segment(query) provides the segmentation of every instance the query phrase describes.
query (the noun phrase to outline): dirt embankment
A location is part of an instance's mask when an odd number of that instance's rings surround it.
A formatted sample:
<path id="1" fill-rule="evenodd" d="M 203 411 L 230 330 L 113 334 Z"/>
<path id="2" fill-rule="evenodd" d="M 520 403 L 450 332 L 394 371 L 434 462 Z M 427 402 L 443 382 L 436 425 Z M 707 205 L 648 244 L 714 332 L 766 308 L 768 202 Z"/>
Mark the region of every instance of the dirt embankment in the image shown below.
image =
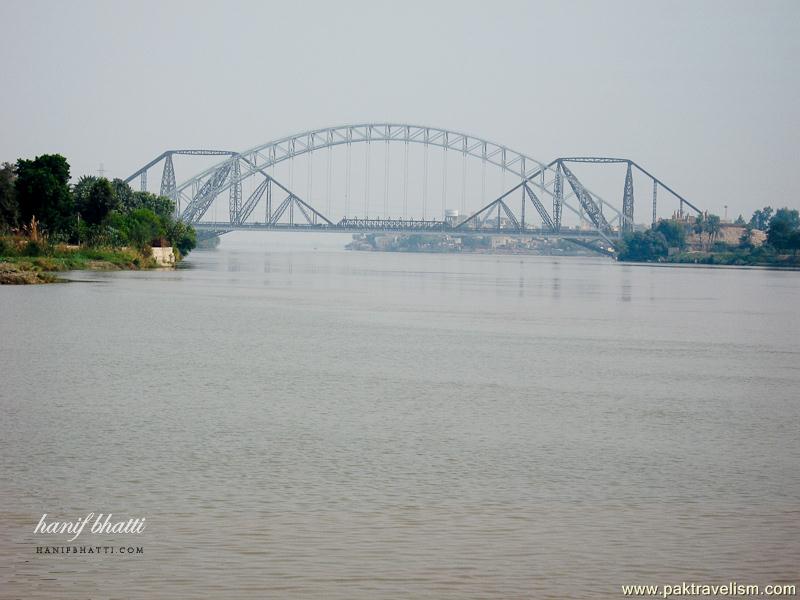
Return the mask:
<path id="1" fill-rule="evenodd" d="M 18 285 L 21 284 L 30 284 L 51 283 L 57 281 L 57 277 L 49 273 L 28 270 L 24 270 L 12 263 L 4 262 L 0 262 L 0 284 Z"/>

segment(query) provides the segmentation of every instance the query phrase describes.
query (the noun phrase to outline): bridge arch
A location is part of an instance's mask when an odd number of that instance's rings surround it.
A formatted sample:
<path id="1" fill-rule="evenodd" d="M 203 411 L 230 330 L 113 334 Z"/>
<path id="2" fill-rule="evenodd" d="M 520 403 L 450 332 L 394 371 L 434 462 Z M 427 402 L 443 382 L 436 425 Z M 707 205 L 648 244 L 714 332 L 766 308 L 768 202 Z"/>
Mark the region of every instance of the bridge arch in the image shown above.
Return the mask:
<path id="1" fill-rule="evenodd" d="M 188 222 L 199 223 L 219 194 L 228 191 L 230 195 L 230 226 L 242 226 L 267 189 L 266 197 L 270 198 L 272 186 L 288 195 L 281 206 L 299 209 L 310 222 L 324 221 L 328 225 L 335 224 L 275 179 L 267 170 L 284 161 L 335 146 L 386 142 L 388 167 L 388 142 L 405 144 L 407 161 L 409 143 L 426 145 L 426 169 L 427 173 L 427 147 L 436 147 L 448 152 L 480 160 L 512 175 L 515 181 L 503 194 L 456 225 L 472 229 L 496 210 L 495 222 L 508 221 L 519 230 L 525 230 L 525 204 L 532 204 L 541 218 L 542 226 L 556 232 L 560 229 L 562 206 L 585 220 L 604 237 L 633 227 L 633 189 L 631 171 L 633 166 L 653 181 L 653 217 L 655 221 L 655 201 L 658 184 L 688 206 L 694 206 L 631 160 L 602 157 L 584 157 L 562 158 L 546 163 L 501 144 L 470 134 L 439 127 L 389 122 L 352 124 L 309 130 L 276 139 L 240 152 L 208 150 L 170 150 L 155 158 L 125 181 L 140 177 L 145 188 L 147 170 L 163 160 L 165 164 L 160 191 L 172 197 L 183 210 L 181 217 Z M 628 163 L 622 211 L 584 186 L 566 164 L 574 162 Z M 222 155 L 224 159 L 177 184 L 172 162 L 172 154 Z M 263 177 L 249 199 L 242 199 L 242 182 L 250 178 Z M 516 218 L 508 204 L 511 192 L 521 191 L 520 219 Z M 552 211 L 543 201 L 552 201 Z"/>
<path id="2" fill-rule="evenodd" d="M 238 157 L 249 164 L 249 168 L 242 171 L 238 180 L 245 179 L 280 162 L 314 151 L 345 144 L 381 142 L 399 142 L 424 144 L 458 152 L 481 159 L 518 177 L 524 177 L 533 170 L 548 168 L 545 163 L 498 143 L 466 133 L 437 127 L 386 122 L 343 125 L 306 131 L 267 142 L 239 153 Z M 183 181 L 176 190 L 182 192 L 237 158 L 232 156 Z M 236 182 L 230 181 L 218 191 L 223 192 Z"/>
<path id="3" fill-rule="evenodd" d="M 547 164 L 502 144 L 474 135 L 454 130 L 424 125 L 385 122 L 352 124 L 309 130 L 273 140 L 238 153 L 234 154 L 175 186 L 173 197 L 186 207 L 182 216 L 191 221 L 199 220 L 208 208 L 208 199 L 227 191 L 231 192 L 231 216 L 238 211 L 233 206 L 241 196 L 241 182 L 259 174 L 268 177 L 266 170 L 284 161 L 319 150 L 347 144 L 387 142 L 427 145 L 481 160 L 508 173 L 553 199 L 554 205 L 562 205 L 577 215 L 583 214 L 581 209 L 572 205 L 569 200 L 577 195 L 570 190 L 562 198 L 556 198 L 553 190 L 548 189 L 545 175 L 556 178 L 555 161 Z M 595 193 L 601 204 L 612 211 L 615 221 L 621 221 L 624 215 L 612 204 L 604 201 Z M 518 185 L 508 191 L 519 189 Z"/>

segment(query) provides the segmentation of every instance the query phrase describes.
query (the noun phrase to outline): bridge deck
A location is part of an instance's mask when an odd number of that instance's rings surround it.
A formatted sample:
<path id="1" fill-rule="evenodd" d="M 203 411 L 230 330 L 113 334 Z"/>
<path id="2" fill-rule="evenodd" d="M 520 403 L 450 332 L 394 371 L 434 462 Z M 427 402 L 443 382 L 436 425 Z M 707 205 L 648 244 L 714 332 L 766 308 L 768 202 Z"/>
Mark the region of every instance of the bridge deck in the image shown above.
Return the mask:
<path id="1" fill-rule="evenodd" d="M 514 228 L 455 228 L 442 224 L 426 226 L 410 226 L 406 227 L 395 225 L 352 226 L 320 224 L 285 224 L 249 223 L 233 225 L 227 222 L 200 222 L 192 224 L 197 231 L 217 231 L 221 232 L 238 231 L 269 231 L 337 233 L 404 233 L 415 234 L 426 233 L 430 234 L 471 235 L 510 236 L 523 235 L 559 238 L 578 238 L 591 240 L 601 238 L 600 234 L 593 230 L 563 229 L 557 233 L 549 229 L 535 228 L 518 229 Z"/>

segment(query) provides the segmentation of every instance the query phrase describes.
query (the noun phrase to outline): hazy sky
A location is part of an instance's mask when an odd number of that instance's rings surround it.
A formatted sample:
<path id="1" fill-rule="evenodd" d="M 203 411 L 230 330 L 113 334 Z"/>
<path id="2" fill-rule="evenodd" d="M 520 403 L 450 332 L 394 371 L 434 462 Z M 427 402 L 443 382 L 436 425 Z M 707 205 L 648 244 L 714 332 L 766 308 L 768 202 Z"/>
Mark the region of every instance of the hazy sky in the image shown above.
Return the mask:
<path id="1" fill-rule="evenodd" d="M 96 171 L 102 161 L 109 176 L 125 176 L 168 147 L 207 147 L 240 150 L 297 131 L 343 123 L 387 120 L 431 125 L 471 132 L 546 161 L 560 155 L 611 155 L 632 157 L 696 203 L 715 212 L 747 213 L 764 204 L 800 206 L 796 191 L 800 178 L 800 1 L 573 2 L 433 2 L 265 2 L 112 2 L 0 1 L 2 70 L 0 161 L 58 151 L 68 156 L 75 175 Z"/>

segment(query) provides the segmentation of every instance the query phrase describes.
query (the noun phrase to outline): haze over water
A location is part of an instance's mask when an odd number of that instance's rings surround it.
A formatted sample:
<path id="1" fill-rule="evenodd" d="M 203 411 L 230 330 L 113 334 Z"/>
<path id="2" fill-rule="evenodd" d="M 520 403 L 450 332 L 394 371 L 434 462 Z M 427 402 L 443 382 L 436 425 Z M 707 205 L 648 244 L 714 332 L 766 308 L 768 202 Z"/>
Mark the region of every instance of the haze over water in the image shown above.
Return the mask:
<path id="1" fill-rule="evenodd" d="M 614 598 L 629 583 L 795 583 L 800 562 L 800 451 L 798 390 L 800 386 L 800 274 L 795 272 L 625 265 L 601 259 L 508 256 L 359 253 L 342 251 L 347 236 L 258 233 L 227 235 L 216 251 L 195 251 L 178 271 L 69 274 L 78 283 L 0 289 L 0 414 L 0 596 L 36 598 L 134 597 L 329 598 Z M 32 531 L 42 513 L 73 520 L 92 511 L 147 517 L 143 556 L 39 556 Z"/>

